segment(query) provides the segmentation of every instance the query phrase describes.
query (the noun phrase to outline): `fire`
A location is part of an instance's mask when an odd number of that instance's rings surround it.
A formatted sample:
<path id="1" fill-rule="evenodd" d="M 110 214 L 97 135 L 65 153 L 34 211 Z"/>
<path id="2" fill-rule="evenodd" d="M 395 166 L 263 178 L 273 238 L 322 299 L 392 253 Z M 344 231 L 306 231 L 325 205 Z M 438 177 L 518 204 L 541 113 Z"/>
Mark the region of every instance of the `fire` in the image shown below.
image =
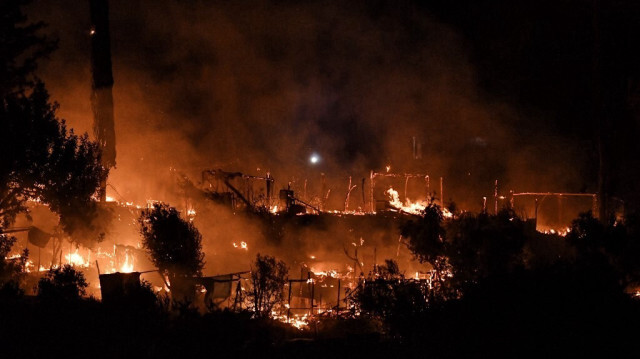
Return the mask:
<path id="1" fill-rule="evenodd" d="M 538 229 L 539 232 L 546 234 L 557 235 L 562 237 L 566 237 L 571 231 L 571 227 L 565 227 L 567 228 L 556 229 L 552 228 Z"/>
<path id="2" fill-rule="evenodd" d="M 287 317 L 287 315 L 279 315 L 276 311 L 272 311 L 271 316 L 272 318 L 277 320 L 291 325 L 296 328 L 300 330 L 308 326 L 309 315 L 307 314 L 300 315 L 296 314 Z"/>
<path id="3" fill-rule="evenodd" d="M 32 260 L 27 260 L 25 266 L 25 270 L 27 273 L 31 273 L 35 271 L 40 272 L 48 271 L 50 269 L 40 265 L 36 270 L 36 266 Z"/>
<path id="4" fill-rule="evenodd" d="M 418 201 L 414 202 L 407 198 L 405 202 L 400 201 L 398 192 L 390 187 L 385 193 L 389 198 L 389 204 L 395 208 L 399 210 L 410 214 L 421 215 L 424 210 L 428 205 L 428 201 Z M 452 218 L 453 215 L 447 208 L 441 207 L 442 213 L 445 218 Z"/>
<path id="5" fill-rule="evenodd" d="M 122 265 L 120 269 L 120 272 L 123 273 L 129 273 L 133 272 L 134 267 L 133 263 L 133 259 L 132 256 L 129 255 L 128 250 L 125 254 L 125 261 Z"/>
<path id="6" fill-rule="evenodd" d="M 310 269 L 310 270 L 315 276 L 320 277 L 327 277 L 338 278 L 338 272 L 335 270 L 328 270 L 324 271 L 316 270 L 313 268 Z"/>
<path id="7" fill-rule="evenodd" d="M 88 261 L 83 258 L 78 252 L 78 248 L 77 247 L 75 253 L 70 253 L 65 255 L 65 258 L 69 264 L 73 266 L 88 267 L 89 265 Z"/>
<path id="8" fill-rule="evenodd" d="M 248 250 L 248 246 L 246 242 L 242 241 L 241 241 L 239 246 L 236 242 L 233 242 L 233 244 L 234 248 L 238 248 L 246 250 Z"/>
<path id="9" fill-rule="evenodd" d="M 301 316 L 296 315 L 290 318 L 289 317 L 288 323 L 300 330 L 308 326 L 308 316 L 309 315 L 305 314 Z"/>

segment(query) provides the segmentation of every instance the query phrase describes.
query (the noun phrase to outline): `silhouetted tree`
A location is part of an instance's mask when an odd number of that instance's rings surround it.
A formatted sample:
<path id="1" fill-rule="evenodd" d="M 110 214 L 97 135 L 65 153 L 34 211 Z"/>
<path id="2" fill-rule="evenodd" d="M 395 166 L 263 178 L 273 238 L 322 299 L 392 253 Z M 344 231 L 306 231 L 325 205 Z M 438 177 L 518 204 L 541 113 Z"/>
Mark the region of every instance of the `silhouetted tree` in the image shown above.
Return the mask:
<path id="1" fill-rule="evenodd" d="M 526 229 L 523 221 L 512 210 L 504 208 L 497 215 L 490 215 L 483 213 L 476 215 L 465 213 L 446 224 L 446 253 L 452 268 L 452 281 L 456 287 L 463 288 L 468 285 L 472 285 L 485 278 L 504 275 L 512 272 L 523 266 L 522 250 L 527 239 Z"/>
<path id="2" fill-rule="evenodd" d="M 640 238 L 637 228 L 636 218 L 632 216 L 626 222 L 616 222 L 613 218 L 608 222 L 603 222 L 593 217 L 592 213 L 589 211 L 581 214 L 572 222 L 571 229 L 565 238 L 576 250 L 577 260 L 594 262 L 599 261 L 606 262 L 615 272 L 620 285 L 624 286 L 640 280 Z"/>
<path id="3" fill-rule="evenodd" d="M 411 220 L 401 227 L 401 235 L 407 239 L 407 245 L 409 249 L 418 260 L 422 263 L 429 263 L 433 270 L 432 283 L 437 290 L 432 292 L 431 296 L 437 292 L 444 294 L 447 283 L 447 275 L 450 271 L 450 266 L 446 252 L 447 248 L 445 244 L 446 234 L 443 221 L 444 217 L 440 206 L 432 199 L 423 211 L 421 216 L 416 220 Z"/>
<path id="4" fill-rule="evenodd" d="M 26 0 L 1 0 L 0 6 L 0 97 L 4 98 L 8 94 L 20 92 L 31 87 L 34 82 L 33 74 L 36 69 L 39 60 L 48 56 L 57 46 L 57 41 L 39 33 L 47 25 L 43 22 L 29 23 L 21 8 L 32 1 Z"/>
<path id="5" fill-rule="evenodd" d="M 256 317 L 265 318 L 271 314 L 272 310 L 283 303 L 284 297 L 284 287 L 288 273 L 288 269 L 284 262 L 276 260 L 273 256 L 263 255 L 257 254 L 256 259 L 251 268 L 251 282 L 252 286 L 251 290 L 247 295 L 253 305 L 254 311 Z"/>
<path id="6" fill-rule="evenodd" d="M 100 239 L 105 230 L 94 222 L 100 211 L 94 199 L 100 182 L 107 174 L 100 164 L 100 150 L 96 143 L 89 140 L 87 135 L 78 136 L 66 128 L 65 122 L 56 117 L 57 103 L 51 103 L 45 86 L 33 76 L 37 61 L 44 57 L 54 49 L 56 42 L 38 34 L 44 23 L 28 24 L 20 8 L 29 1 L 5 0 L 0 3 L 0 102 L 0 189 L 0 226 L 9 226 L 19 213 L 26 211 L 26 200 L 33 199 L 46 204 L 59 215 L 62 229 L 76 240 Z"/>
<path id="7" fill-rule="evenodd" d="M 406 336 L 411 328 L 428 307 L 427 296 L 428 288 L 426 283 L 417 280 L 405 278 L 404 274 L 400 272 L 397 262 L 390 260 L 385 260 L 385 265 L 380 266 L 377 276 L 368 278 L 360 283 L 351 297 L 355 305 L 364 314 L 377 318 L 383 322 L 388 332 L 392 335 Z"/>
<path id="8" fill-rule="evenodd" d="M 171 278 L 200 275 L 204 264 L 204 254 L 202 250 L 202 236 L 194 225 L 190 222 L 181 218 L 179 211 L 165 203 L 155 203 L 152 208 L 143 210 L 138 220 L 140 227 L 140 232 L 143 238 L 143 246 L 149 253 L 152 261 L 162 274 Z"/>
<path id="9" fill-rule="evenodd" d="M 26 267 L 26 263 L 28 259 L 29 252 L 26 248 L 20 257 L 11 259 L 7 258 L 10 252 L 12 247 L 16 241 L 16 237 L 5 235 L 0 235 L 0 288 L 7 286 L 8 291 L 12 291 L 12 288 L 17 288 L 21 281 L 22 277 L 25 273 Z"/>
<path id="10" fill-rule="evenodd" d="M 408 247 L 420 261 L 430 263 L 434 270 L 433 283 L 445 297 L 455 296 L 467 286 L 476 284 L 480 280 L 509 273 L 523 266 L 523 248 L 527 238 L 526 228 L 523 221 L 510 209 L 503 209 L 496 215 L 464 213 L 444 222 L 440 208 L 432 203 L 425 210 L 422 217 L 416 221 L 411 221 L 404 225 L 400 232 L 408 239 Z"/>
<path id="11" fill-rule="evenodd" d="M 86 294 L 86 289 L 88 285 L 82 272 L 77 270 L 72 265 L 65 265 L 60 268 L 51 269 L 38 283 L 38 297 L 44 300 L 50 301 L 71 300 L 77 300 Z"/>

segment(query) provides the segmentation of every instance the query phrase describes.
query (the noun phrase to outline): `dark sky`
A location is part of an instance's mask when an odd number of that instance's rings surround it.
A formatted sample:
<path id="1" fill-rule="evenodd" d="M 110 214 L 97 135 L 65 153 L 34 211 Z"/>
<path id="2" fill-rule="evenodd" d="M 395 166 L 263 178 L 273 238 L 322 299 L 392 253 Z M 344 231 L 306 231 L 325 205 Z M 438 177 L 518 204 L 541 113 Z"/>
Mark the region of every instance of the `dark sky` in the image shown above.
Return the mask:
<path id="1" fill-rule="evenodd" d="M 294 178 L 317 178 L 322 170 L 344 188 L 349 175 L 359 178 L 390 163 L 395 170 L 420 172 L 447 179 L 450 199 L 473 206 L 481 195 L 492 194 L 493 179 L 499 179 L 503 187 L 518 190 L 595 191 L 597 162 L 595 118 L 602 118 L 613 167 L 633 167 L 638 125 L 640 7 L 633 1 L 441 1 L 117 1 L 110 1 L 118 166 L 109 180 L 126 199 L 139 201 L 163 195 L 170 166 L 194 176 L 203 168 L 222 168 L 260 174 L 270 169 L 281 185 Z M 49 31 L 60 38 L 60 48 L 39 70 L 60 107 L 60 115 L 80 132 L 91 130 L 88 1 L 36 1 L 29 9 L 30 19 L 49 22 Z M 634 172 L 612 176 L 612 185 L 619 192 L 629 191 Z M 413 158 L 412 137 L 422 146 L 420 159 Z M 311 167 L 307 160 L 316 151 L 323 162 Z M 599 89 L 598 110 L 594 110 L 594 87 Z"/>

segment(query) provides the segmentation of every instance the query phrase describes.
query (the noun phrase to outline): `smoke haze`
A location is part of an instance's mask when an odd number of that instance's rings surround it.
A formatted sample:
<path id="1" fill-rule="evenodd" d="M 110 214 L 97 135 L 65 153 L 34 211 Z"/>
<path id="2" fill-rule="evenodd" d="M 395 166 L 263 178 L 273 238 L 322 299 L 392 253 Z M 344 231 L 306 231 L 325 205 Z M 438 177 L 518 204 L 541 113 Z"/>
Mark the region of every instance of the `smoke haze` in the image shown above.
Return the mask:
<path id="1" fill-rule="evenodd" d="M 171 190 L 171 167 L 197 181 L 202 168 L 216 168 L 262 175 L 269 169 L 275 178 L 280 189 L 292 181 L 308 179 L 310 190 L 319 191 L 320 172 L 326 173 L 332 191 L 343 193 L 350 175 L 356 184 L 372 169 L 381 170 L 389 163 L 394 171 L 424 173 L 445 178 L 445 197 L 477 211 L 482 195 L 492 195 L 494 179 L 499 179 L 504 190 L 579 190 L 586 185 L 577 180 L 576 152 L 566 139 L 558 140 L 546 132 L 520 134 L 518 129 L 520 122 L 537 120 L 513 111 L 508 104 L 485 97 L 476 84 L 476 73 L 465 50 L 465 38 L 408 1 L 388 6 L 373 2 L 231 2 L 172 2 L 110 1 L 112 46 L 115 84 L 114 94 L 118 158 L 109 180 L 122 199 L 142 203 L 149 198 L 164 199 Z M 41 68 L 41 76 L 61 106 L 59 114 L 78 132 L 90 131 L 92 119 L 89 104 L 90 89 L 88 3 L 66 1 L 32 4 L 32 18 L 50 23 L 49 30 L 60 38 L 60 48 Z M 312 153 L 319 153 L 321 162 L 313 167 L 307 160 Z M 414 136 L 420 147 L 417 158 L 411 148 Z M 330 203 L 336 208 L 344 199 L 341 193 Z"/>

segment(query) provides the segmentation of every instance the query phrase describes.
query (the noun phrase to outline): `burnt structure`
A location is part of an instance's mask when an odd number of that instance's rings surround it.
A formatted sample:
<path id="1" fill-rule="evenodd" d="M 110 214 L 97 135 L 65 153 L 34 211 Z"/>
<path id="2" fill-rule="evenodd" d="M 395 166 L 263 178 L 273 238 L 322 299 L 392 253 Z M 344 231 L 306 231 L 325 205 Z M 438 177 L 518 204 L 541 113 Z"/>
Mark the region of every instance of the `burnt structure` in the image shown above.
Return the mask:
<path id="1" fill-rule="evenodd" d="M 127 297 L 139 292 L 141 287 L 140 280 L 141 272 L 123 273 L 116 272 L 111 274 L 99 274 L 99 277 L 102 300 L 105 303 L 115 303 Z"/>

